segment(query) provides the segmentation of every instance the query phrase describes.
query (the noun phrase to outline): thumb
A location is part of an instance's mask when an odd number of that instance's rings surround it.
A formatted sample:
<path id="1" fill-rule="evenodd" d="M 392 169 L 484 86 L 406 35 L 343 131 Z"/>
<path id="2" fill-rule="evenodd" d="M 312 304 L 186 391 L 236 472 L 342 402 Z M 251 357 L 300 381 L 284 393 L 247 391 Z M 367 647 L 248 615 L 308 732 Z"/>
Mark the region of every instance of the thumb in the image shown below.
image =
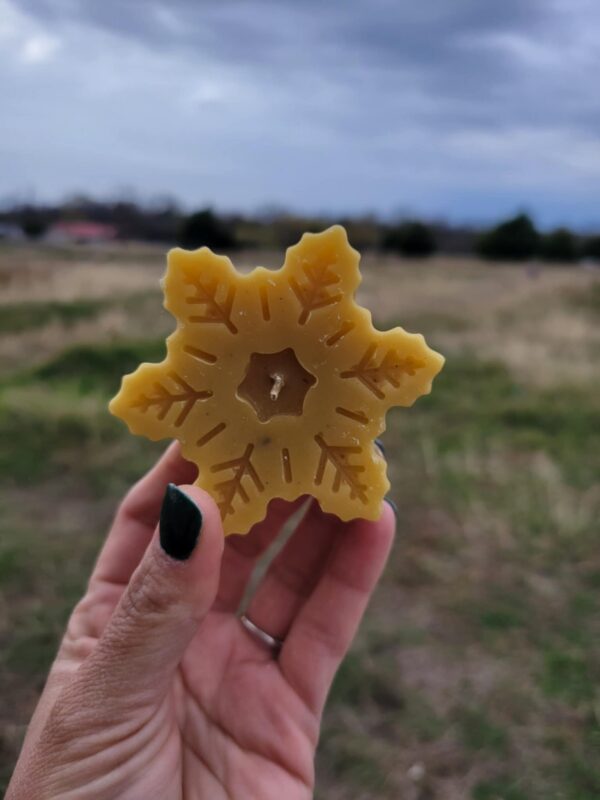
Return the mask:
<path id="1" fill-rule="evenodd" d="M 106 698 L 119 698 L 136 704 L 160 700 L 167 692 L 173 675 L 200 622 L 212 606 L 217 591 L 224 540 L 221 519 L 216 505 L 207 493 L 193 486 L 177 486 L 171 484 L 167 487 L 161 510 L 159 526 L 141 562 L 132 577 L 92 656 L 84 666 L 94 672 L 92 684 Z"/>

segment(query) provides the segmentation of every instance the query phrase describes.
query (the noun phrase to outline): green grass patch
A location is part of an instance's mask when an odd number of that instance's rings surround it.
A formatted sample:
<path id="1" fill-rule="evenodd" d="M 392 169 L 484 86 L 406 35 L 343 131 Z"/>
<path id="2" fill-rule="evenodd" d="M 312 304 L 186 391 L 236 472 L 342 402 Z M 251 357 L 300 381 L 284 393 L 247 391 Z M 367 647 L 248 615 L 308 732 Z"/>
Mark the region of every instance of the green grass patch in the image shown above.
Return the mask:
<path id="1" fill-rule="evenodd" d="M 430 742 L 440 738 L 448 727 L 448 722 L 438 714 L 428 700 L 423 694 L 412 689 L 406 693 L 403 706 L 398 716 L 398 721 L 410 735 L 411 739 L 415 738 L 420 742 Z"/>
<path id="2" fill-rule="evenodd" d="M 369 741 L 355 736 L 348 735 L 343 737 L 339 736 L 324 742 L 320 752 L 320 756 L 326 764 L 326 768 L 336 782 L 354 788 L 358 788 L 372 792 L 380 793 L 385 791 L 387 782 L 387 775 L 376 754 L 372 750 Z"/>
<path id="3" fill-rule="evenodd" d="M 85 480 L 88 486 L 97 493 L 117 493 L 125 489 L 128 481 L 136 480 L 164 448 L 166 443 L 155 443 L 130 435 L 125 425 L 108 413 L 106 396 L 95 394 L 83 395 L 73 390 L 73 385 L 61 384 L 55 388 L 39 383 L 7 389 L 0 395 L 0 482 L 29 485 L 60 474 L 65 479 Z"/>
<path id="4" fill-rule="evenodd" d="M 543 669 L 540 679 L 540 685 L 544 693 L 551 697 L 561 698 L 575 705 L 592 701 L 595 693 L 595 683 L 587 651 L 573 649 L 569 650 L 561 648 L 547 649 L 544 655 Z"/>
<path id="5" fill-rule="evenodd" d="M 582 577 L 586 585 L 593 589 L 600 589 L 600 570 L 593 570 L 587 574 Z"/>
<path id="6" fill-rule="evenodd" d="M 600 612 L 600 606 L 598 597 L 595 593 L 585 592 L 578 592 L 571 598 L 570 605 L 570 610 L 575 619 L 587 618 Z"/>
<path id="7" fill-rule="evenodd" d="M 118 389 L 122 375 L 132 371 L 143 361 L 159 361 L 165 356 L 164 340 L 138 342 L 123 341 L 94 345 L 78 345 L 66 350 L 43 365 L 5 380 L 0 392 L 0 480 L 27 485 L 56 475 L 83 480 L 97 493 L 116 493 L 125 489 L 128 481 L 136 480 L 165 446 L 130 435 L 123 423 L 110 415 L 107 406 L 108 400 Z"/>
<path id="8" fill-rule="evenodd" d="M 358 654 L 351 652 L 344 661 L 337 674 L 329 696 L 329 703 L 342 705 L 350 703 L 358 707 L 363 707 L 371 704 L 390 710 L 402 708 L 404 702 L 396 684 L 395 676 L 384 674 L 382 665 L 372 666 L 366 666 L 364 659 Z"/>
<path id="9" fill-rule="evenodd" d="M 564 778 L 565 792 L 563 796 L 569 800 L 597 800 L 600 796 L 600 741 L 598 741 L 594 749 L 583 755 L 572 755 L 568 758 L 564 767 Z"/>
<path id="10" fill-rule="evenodd" d="M 391 660 L 380 653 L 371 665 L 367 666 L 364 659 L 358 654 L 351 652 L 343 662 L 333 684 L 328 703 L 331 708 L 348 706 L 377 714 L 387 725 L 392 724 L 402 726 L 409 734 L 411 740 L 432 741 L 442 735 L 447 724 L 434 710 L 426 698 L 413 688 L 405 691 L 400 682 L 399 675 Z"/>
<path id="11" fill-rule="evenodd" d="M 465 707 L 457 710 L 457 721 L 462 742 L 469 750 L 478 751 L 486 751 L 498 754 L 505 754 L 508 748 L 509 740 L 506 731 L 491 721 L 483 709 Z"/>
<path id="12" fill-rule="evenodd" d="M 569 434 L 590 430 L 590 426 L 600 420 L 600 403 L 589 390 L 583 390 L 579 387 L 562 387 L 551 390 L 538 390 L 521 385 L 512 378 L 506 366 L 499 362 L 479 360 L 475 355 L 463 354 L 462 356 L 448 359 L 440 375 L 436 377 L 432 394 L 419 400 L 414 410 L 426 414 L 440 414 L 440 422 L 452 421 L 469 426 L 471 419 L 481 425 L 485 423 L 507 429 L 531 429 L 555 435 L 565 428 Z"/>
<path id="13" fill-rule="evenodd" d="M 519 785 L 520 781 L 510 778 L 500 777 L 495 779 L 479 782 L 472 791 L 472 796 L 473 800 L 535 800 L 532 796 L 523 792 Z"/>
<path id="14" fill-rule="evenodd" d="M 65 607 L 61 609 L 39 607 L 26 614 L 21 615 L 10 642 L 3 653 L 2 660 L 6 668 L 30 678 L 44 675 L 49 668 L 54 658 L 70 609 Z"/>
<path id="15" fill-rule="evenodd" d="M 436 381 L 432 395 L 420 401 L 414 411 L 428 418 L 435 416 L 436 433 L 440 442 L 449 446 L 459 443 L 469 436 L 484 437 L 501 435 L 516 446 L 528 449 L 544 448 L 559 457 L 564 456 L 570 461 L 575 461 L 574 456 L 581 447 L 591 450 L 593 445 L 600 445 L 600 402 L 597 393 L 577 387 L 548 390 L 527 389 L 514 381 L 505 366 L 492 362 L 480 362 L 473 357 L 449 361 Z"/>
<path id="16" fill-rule="evenodd" d="M 476 626 L 481 630 L 487 643 L 490 637 L 500 637 L 515 630 L 528 628 L 529 624 L 536 625 L 536 621 L 532 619 L 533 603 L 530 590 L 522 580 L 518 580 L 514 572 L 503 581 L 498 578 L 488 580 L 484 583 L 465 584 L 462 594 L 452 606 L 453 610 L 466 619 L 471 618 Z"/>
<path id="17" fill-rule="evenodd" d="M 548 739 L 548 743 L 558 758 L 553 764 L 550 774 L 553 784 L 561 787 L 553 797 L 569 800 L 596 800 L 600 795 L 600 723 L 595 709 L 592 706 L 584 719 L 580 717 L 576 736 L 574 729 L 554 729 Z"/>
<path id="18" fill-rule="evenodd" d="M 513 451 L 515 455 L 543 452 L 556 461 L 567 483 L 577 488 L 586 488 L 594 484 L 600 471 L 600 391 L 578 387 L 562 387 L 551 390 L 526 388 L 515 381 L 504 365 L 496 362 L 482 362 L 473 356 L 465 355 L 447 361 L 445 368 L 435 381 L 432 394 L 419 399 L 414 407 L 393 412 L 389 417 L 389 433 L 385 436 L 393 457 L 395 440 L 401 448 L 401 462 L 411 470 L 418 466 L 410 461 L 421 456 L 424 435 L 428 437 L 438 454 L 458 453 L 470 450 L 479 451 L 501 446 L 506 453 Z M 452 489 L 460 493 L 464 487 L 458 485 Z M 521 476 L 515 470 L 515 477 L 527 477 L 524 471 Z"/>
<path id="19" fill-rule="evenodd" d="M 164 339 L 135 341 L 121 340 L 97 344 L 80 344 L 66 349 L 50 360 L 36 367 L 6 376 L 0 383 L 0 388 L 24 386 L 39 386 L 41 391 L 65 389 L 72 394 L 100 393 L 108 398 L 117 392 L 123 375 L 134 371 L 140 363 L 146 361 L 161 362 L 167 354 Z"/>
<path id="20" fill-rule="evenodd" d="M 508 602 L 499 601 L 486 607 L 478 609 L 478 614 L 481 625 L 486 629 L 497 632 L 502 632 L 522 627 L 524 623 L 524 613 L 522 608 L 517 607 Z"/>
<path id="21" fill-rule="evenodd" d="M 66 350 L 57 357 L 30 372 L 30 379 L 43 381 L 50 385 L 65 382 L 76 386 L 82 392 L 98 391 L 110 394 L 118 390 L 122 376 L 134 370 L 142 361 L 160 361 L 167 355 L 163 338 L 157 340 L 141 341 L 136 342 L 120 341 L 95 345 L 79 345 Z"/>
<path id="22" fill-rule="evenodd" d="M 0 592 L 10 625 L 11 637 L 0 648 L 0 667 L 18 675 L 39 678 L 44 676 L 54 656 L 68 616 L 83 590 L 99 545 L 99 536 L 92 526 L 87 530 L 67 532 L 48 526 L 54 516 L 50 513 L 35 526 L 30 518 L 25 528 L 23 519 L 26 515 L 13 508 L 0 519 L 3 534 L 0 552 Z"/>
<path id="23" fill-rule="evenodd" d="M 17 588 L 21 590 L 28 590 L 31 586 L 31 580 L 36 571 L 37 563 L 31 556 L 30 541 L 25 539 L 22 535 L 15 535 L 13 531 L 3 525 L 3 533 L 0 545 L 0 590 L 4 590 L 8 587 Z"/>
<path id="24" fill-rule="evenodd" d="M 382 656 L 387 655 L 398 647 L 417 646 L 426 644 L 431 640 L 428 632 L 421 628 L 405 625 L 401 623 L 397 623 L 393 629 L 379 630 L 376 629 L 368 632 L 367 639 L 367 647 L 368 651 L 373 657 L 378 659 Z"/>
<path id="25" fill-rule="evenodd" d="M 0 333 L 19 333 L 41 327 L 56 322 L 67 327 L 71 326 L 83 319 L 91 319 L 96 317 L 110 305 L 111 301 L 104 299 L 80 299 L 72 301 L 61 301 L 27 302 L 0 305 Z"/>
<path id="26" fill-rule="evenodd" d="M 81 462 L 82 455 L 105 447 L 119 435 L 116 423 L 103 408 L 103 404 L 84 402 L 77 398 L 52 395 L 48 392 L 22 391 L 6 394 L 0 398 L 0 476 L 19 482 L 31 483 L 51 474 L 57 469 L 66 469 L 70 466 L 76 469 L 83 469 L 85 464 Z"/>

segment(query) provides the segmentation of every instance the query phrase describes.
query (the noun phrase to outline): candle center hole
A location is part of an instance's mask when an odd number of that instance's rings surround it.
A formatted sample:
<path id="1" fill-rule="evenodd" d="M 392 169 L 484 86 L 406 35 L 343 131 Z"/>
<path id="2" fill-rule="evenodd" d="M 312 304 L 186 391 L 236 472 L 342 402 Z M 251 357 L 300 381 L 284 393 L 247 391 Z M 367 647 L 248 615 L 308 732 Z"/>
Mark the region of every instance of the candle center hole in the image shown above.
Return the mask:
<path id="1" fill-rule="evenodd" d="M 238 397 L 251 404 L 261 422 L 266 422 L 276 415 L 291 415 L 298 416 L 302 414 L 305 397 L 310 388 L 316 383 L 316 378 L 301 365 L 295 353 L 290 347 L 276 353 L 253 353 L 250 357 L 245 376 L 237 391 Z"/>

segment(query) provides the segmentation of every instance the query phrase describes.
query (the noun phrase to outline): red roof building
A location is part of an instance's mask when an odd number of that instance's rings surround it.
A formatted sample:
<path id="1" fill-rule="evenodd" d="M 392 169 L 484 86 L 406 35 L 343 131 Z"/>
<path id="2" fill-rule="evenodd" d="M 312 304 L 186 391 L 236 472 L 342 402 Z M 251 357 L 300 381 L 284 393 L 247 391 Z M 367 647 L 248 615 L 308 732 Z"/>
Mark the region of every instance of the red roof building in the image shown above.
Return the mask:
<path id="1" fill-rule="evenodd" d="M 111 225 L 84 221 L 76 222 L 59 222 L 52 226 L 47 235 L 47 239 L 54 242 L 85 243 L 96 243 L 105 242 L 113 240 L 117 237 L 117 231 L 116 227 Z"/>

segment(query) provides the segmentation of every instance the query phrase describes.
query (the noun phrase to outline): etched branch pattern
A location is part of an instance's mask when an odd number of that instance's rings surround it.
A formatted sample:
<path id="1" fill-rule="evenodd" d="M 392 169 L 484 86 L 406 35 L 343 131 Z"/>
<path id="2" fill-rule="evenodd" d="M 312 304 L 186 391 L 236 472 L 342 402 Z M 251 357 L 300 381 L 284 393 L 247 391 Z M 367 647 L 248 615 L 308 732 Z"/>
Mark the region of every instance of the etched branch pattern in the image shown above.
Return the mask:
<path id="1" fill-rule="evenodd" d="M 315 476 L 315 484 L 321 486 L 328 463 L 332 465 L 334 472 L 334 477 L 331 490 L 338 492 L 342 484 L 349 486 L 351 499 L 357 498 L 364 503 L 368 503 L 367 492 L 367 485 L 361 482 L 359 475 L 365 471 L 365 467 L 360 464 L 351 464 L 348 459 L 349 456 L 362 454 L 361 446 L 347 446 L 329 445 L 320 433 L 314 439 L 320 449 L 320 456 Z"/>
<path id="2" fill-rule="evenodd" d="M 166 374 L 176 387 L 170 390 L 163 382 L 157 381 L 152 385 L 152 392 L 143 393 L 132 403 L 132 407 L 145 413 L 152 409 L 156 409 L 158 420 L 163 421 L 173 407 L 179 407 L 179 412 L 173 424 L 178 427 L 184 423 L 196 402 L 208 399 L 212 396 L 212 392 L 205 390 L 196 390 L 174 371 Z"/>
<path id="3" fill-rule="evenodd" d="M 234 285 L 222 284 L 215 278 L 202 281 L 196 276 L 187 275 L 185 281 L 194 288 L 196 294 L 186 299 L 186 303 L 203 307 L 203 314 L 190 314 L 189 321 L 193 323 L 203 323 L 222 324 L 233 334 L 237 334 L 238 330 L 231 318 L 236 289 Z"/>
<path id="4" fill-rule="evenodd" d="M 404 375 L 414 376 L 416 371 L 424 367 L 426 362 L 412 356 L 401 356 L 393 349 L 389 349 L 378 363 L 377 358 L 377 344 L 371 344 L 359 362 L 349 370 L 342 372 L 340 377 L 345 379 L 352 378 L 357 379 L 379 399 L 384 399 L 386 395 L 382 387 L 388 384 L 395 388 L 399 387 Z"/>
<path id="5" fill-rule="evenodd" d="M 165 306 L 177 316 L 178 330 L 169 340 L 164 362 L 144 366 L 123 380 L 122 388 L 110 408 L 141 436 L 177 438 L 199 470 L 196 484 L 211 493 L 219 506 L 225 534 L 245 533 L 266 514 L 269 502 L 276 497 L 291 499 L 305 494 L 314 495 L 325 512 L 348 518 L 375 519 L 388 484 L 383 461 L 372 454 L 372 435 L 383 427 L 385 411 L 394 403 L 406 405 L 430 390 L 431 380 L 441 368 L 442 359 L 419 340 L 401 330 L 386 335 L 370 326 L 351 289 L 359 284 L 358 259 L 340 228 L 307 237 L 300 246 L 289 250 L 281 270 L 272 273 L 261 269 L 247 275 L 235 271 L 228 262 L 203 248 L 193 253 L 171 255 L 165 282 Z M 289 428 L 283 419 L 261 420 L 257 409 L 263 392 L 266 409 L 307 381 L 288 372 L 259 373 L 257 406 L 248 403 L 241 392 L 252 358 L 277 355 L 289 348 L 313 380 L 311 400 L 290 411 L 281 405 L 273 417 L 290 414 Z"/>
<path id="6" fill-rule="evenodd" d="M 309 263 L 302 266 L 302 270 L 304 277 L 299 280 L 292 276 L 288 280 L 302 310 L 298 321 L 301 326 L 307 322 L 312 312 L 316 310 L 339 302 L 342 298 L 341 292 L 333 293 L 331 288 L 340 282 L 339 276 L 332 270 L 330 265 L 323 263 Z"/>
<path id="7" fill-rule="evenodd" d="M 211 473 L 217 473 L 231 470 L 231 477 L 214 485 L 215 490 L 219 496 L 218 506 L 223 518 L 234 513 L 233 502 L 237 496 L 245 503 L 249 502 L 250 498 L 242 481 L 246 477 L 250 479 L 259 493 L 263 492 L 265 487 L 251 461 L 254 445 L 249 443 L 242 456 L 238 458 L 212 466 Z"/>

